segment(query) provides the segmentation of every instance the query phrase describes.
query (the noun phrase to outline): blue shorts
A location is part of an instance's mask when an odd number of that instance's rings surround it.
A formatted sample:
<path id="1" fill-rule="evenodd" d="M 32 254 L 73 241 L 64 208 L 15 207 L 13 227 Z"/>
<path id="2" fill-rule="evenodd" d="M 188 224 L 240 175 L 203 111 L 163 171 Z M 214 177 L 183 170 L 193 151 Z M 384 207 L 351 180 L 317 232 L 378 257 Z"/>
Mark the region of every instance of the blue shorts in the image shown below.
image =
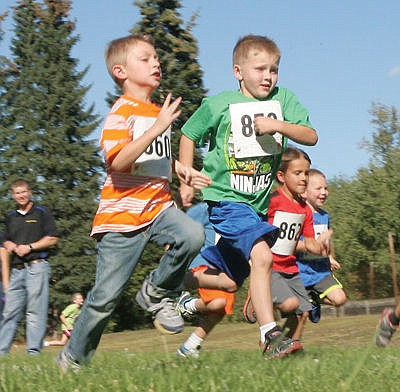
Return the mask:
<path id="1" fill-rule="evenodd" d="M 215 230 L 221 237 L 216 245 L 205 248 L 201 252 L 202 256 L 218 269 L 224 272 L 240 286 L 241 286 L 250 273 L 250 266 L 249 264 L 250 254 L 255 242 L 262 237 L 267 243 L 269 247 L 273 246 L 279 234 L 279 229 L 265 221 L 256 212 L 252 207 L 244 203 L 232 202 L 208 202 L 209 219 Z"/>

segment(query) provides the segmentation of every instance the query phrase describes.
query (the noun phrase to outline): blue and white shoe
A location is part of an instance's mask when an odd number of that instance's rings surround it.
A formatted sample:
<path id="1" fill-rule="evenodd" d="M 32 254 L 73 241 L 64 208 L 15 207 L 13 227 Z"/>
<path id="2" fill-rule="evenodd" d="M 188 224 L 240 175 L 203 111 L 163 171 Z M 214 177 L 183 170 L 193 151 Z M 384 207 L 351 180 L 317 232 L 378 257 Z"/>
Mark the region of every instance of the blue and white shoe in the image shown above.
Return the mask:
<path id="1" fill-rule="evenodd" d="M 201 346 L 196 347 L 198 348 L 192 349 L 187 349 L 184 345 L 183 343 L 182 343 L 176 352 L 178 356 L 185 358 L 192 358 L 197 359 L 201 356 L 200 355 Z"/>
<path id="2" fill-rule="evenodd" d="M 197 317 L 198 313 L 198 312 L 191 310 L 190 310 L 186 308 L 186 304 L 194 299 L 190 294 L 188 291 L 184 291 L 178 299 L 175 307 L 177 311 L 184 319 L 188 321 L 192 321 Z"/>

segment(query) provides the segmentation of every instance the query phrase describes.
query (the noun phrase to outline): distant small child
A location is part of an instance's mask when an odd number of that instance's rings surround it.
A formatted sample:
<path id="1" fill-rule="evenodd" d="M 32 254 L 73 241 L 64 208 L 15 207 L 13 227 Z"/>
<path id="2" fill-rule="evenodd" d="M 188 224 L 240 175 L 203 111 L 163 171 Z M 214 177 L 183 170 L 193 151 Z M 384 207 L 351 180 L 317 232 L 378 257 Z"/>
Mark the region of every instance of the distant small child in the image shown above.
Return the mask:
<path id="1" fill-rule="evenodd" d="M 203 342 L 215 326 L 224 318 L 225 314 L 233 314 L 233 307 L 235 299 L 235 293 L 213 289 L 199 288 L 198 291 L 200 298 L 192 298 L 189 292 L 183 292 L 177 304 L 177 309 L 185 319 L 191 320 L 195 317 L 197 320 L 197 327 L 185 342 L 181 344 L 177 351 L 178 355 L 186 358 L 190 357 L 195 358 L 199 357 L 201 346 Z M 205 232 L 205 242 L 202 250 L 208 246 L 215 245 L 219 237 L 215 232 L 209 220 L 208 211 L 208 206 L 204 201 L 187 210 L 187 214 L 194 220 L 202 224 Z M 189 266 L 189 278 L 198 271 L 200 271 L 205 274 L 213 274 L 217 270 L 199 254 L 195 258 Z"/>
<path id="2" fill-rule="evenodd" d="M 310 320 L 315 323 L 319 321 L 321 313 L 320 304 L 324 303 L 329 305 L 338 307 L 345 303 L 347 298 L 342 285 L 332 273 L 341 268 L 340 264 L 333 256 L 332 248 L 330 248 L 330 253 L 326 256 L 320 256 L 306 252 L 297 252 L 297 264 L 299 268 L 301 278 L 308 292 L 312 302 L 312 309 L 309 314 Z M 321 208 L 325 203 L 329 194 L 325 175 L 320 171 L 316 169 L 310 169 L 307 187 L 303 196 L 313 212 L 313 221 L 315 238 L 318 238 L 320 234 L 330 229 L 330 215 Z"/>
<path id="3" fill-rule="evenodd" d="M 276 178 L 281 187 L 272 194 L 268 211 L 268 222 L 279 228 L 279 237 L 271 249 L 273 257 L 273 270 L 271 280 L 271 287 L 274 306 L 280 310 L 287 319 L 284 327 L 289 329 L 288 336 L 296 343 L 301 351 L 302 347 L 300 340 L 311 306 L 307 292 L 300 278 L 296 260 L 295 252 L 300 236 L 303 235 L 303 248 L 316 254 L 326 255 L 328 251 L 327 241 L 331 232 L 324 233 L 319 241 L 315 240 L 314 235 L 312 210 L 301 196 L 306 189 L 308 173 L 311 161 L 307 154 L 300 149 L 289 147 L 283 154 L 280 166 L 277 172 Z M 246 320 L 253 322 L 251 299 L 249 295 L 243 310 Z"/>
<path id="4" fill-rule="evenodd" d="M 62 336 L 60 340 L 45 341 L 44 344 L 45 347 L 52 346 L 64 346 L 68 341 L 72 333 L 73 329 L 74 323 L 81 311 L 81 307 L 84 301 L 84 299 L 81 293 L 74 293 L 72 297 L 72 303 L 67 306 L 61 313 L 60 318 L 62 325 Z"/>

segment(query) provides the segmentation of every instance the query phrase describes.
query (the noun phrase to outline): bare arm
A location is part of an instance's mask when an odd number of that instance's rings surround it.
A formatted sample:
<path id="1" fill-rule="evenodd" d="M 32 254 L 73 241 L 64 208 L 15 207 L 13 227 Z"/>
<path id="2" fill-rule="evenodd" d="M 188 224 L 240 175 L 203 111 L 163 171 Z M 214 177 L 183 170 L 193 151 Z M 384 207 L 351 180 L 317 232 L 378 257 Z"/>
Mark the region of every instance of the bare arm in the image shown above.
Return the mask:
<path id="1" fill-rule="evenodd" d="M 294 124 L 279 120 L 268 117 L 256 117 L 254 120 L 254 125 L 255 129 L 258 134 L 266 134 L 264 133 L 273 134 L 274 132 L 278 132 L 295 142 L 304 145 L 309 145 L 311 146 L 316 144 L 318 140 L 318 137 L 314 129 L 303 125 Z"/>
<path id="2" fill-rule="evenodd" d="M 195 147 L 195 143 L 185 135 L 182 135 L 180 139 L 179 154 L 179 161 L 184 165 L 188 167 L 193 167 L 194 151 Z M 194 191 L 193 187 L 189 186 L 182 182 L 181 181 L 180 190 L 180 194 L 183 206 L 188 207 L 192 205 L 192 200 L 194 196 Z"/>
<path id="3" fill-rule="evenodd" d="M 122 148 L 111 164 L 111 170 L 123 171 L 130 167 L 146 150 L 151 143 L 159 136 L 167 130 L 174 120 L 178 118 L 181 112 L 178 108 L 182 98 L 178 98 L 173 102 L 171 103 L 172 96 L 170 92 L 166 98 L 157 119 L 153 125 L 136 140 L 132 141 Z"/>
<path id="4" fill-rule="evenodd" d="M 58 237 L 50 236 L 47 236 L 43 237 L 37 241 L 30 244 L 25 244 L 17 245 L 15 251 L 14 251 L 18 256 L 22 257 L 26 255 L 35 250 L 38 250 L 50 248 L 56 245 L 58 241 Z"/>
<path id="5" fill-rule="evenodd" d="M 330 228 L 330 230 L 323 232 L 316 241 L 314 238 L 304 238 L 304 246 L 306 251 L 319 255 L 326 256 L 328 256 L 330 251 L 330 244 L 329 240 L 333 232 Z"/>
<path id="6" fill-rule="evenodd" d="M 60 318 L 61 321 L 68 330 L 69 330 L 73 329 L 71 325 L 68 322 L 65 316 L 63 316 L 65 315 L 61 313 Z"/>
<path id="7" fill-rule="evenodd" d="M 10 254 L 5 248 L 1 247 L 0 250 L 1 267 L 2 281 L 3 290 L 4 292 L 8 289 L 9 285 L 10 275 Z"/>

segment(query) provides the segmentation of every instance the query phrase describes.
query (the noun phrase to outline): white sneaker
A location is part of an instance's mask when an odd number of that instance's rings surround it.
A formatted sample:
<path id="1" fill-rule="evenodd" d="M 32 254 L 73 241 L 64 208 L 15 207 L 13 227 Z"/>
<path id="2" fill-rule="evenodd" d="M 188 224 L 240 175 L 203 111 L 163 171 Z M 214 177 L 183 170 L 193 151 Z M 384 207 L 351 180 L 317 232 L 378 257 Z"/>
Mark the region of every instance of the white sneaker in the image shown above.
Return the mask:
<path id="1" fill-rule="evenodd" d="M 176 352 L 178 356 L 185 358 L 192 358 L 197 359 L 201 356 L 200 355 L 201 346 L 196 347 L 198 348 L 192 349 L 187 349 L 184 345 L 183 343 L 182 343 Z"/>
<path id="2" fill-rule="evenodd" d="M 190 310 L 187 309 L 185 305 L 190 301 L 194 299 L 193 298 L 188 291 L 183 291 L 176 304 L 176 309 L 184 319 L 188 321 L 192 321 L 196 318 L 197 312 Z"/>

